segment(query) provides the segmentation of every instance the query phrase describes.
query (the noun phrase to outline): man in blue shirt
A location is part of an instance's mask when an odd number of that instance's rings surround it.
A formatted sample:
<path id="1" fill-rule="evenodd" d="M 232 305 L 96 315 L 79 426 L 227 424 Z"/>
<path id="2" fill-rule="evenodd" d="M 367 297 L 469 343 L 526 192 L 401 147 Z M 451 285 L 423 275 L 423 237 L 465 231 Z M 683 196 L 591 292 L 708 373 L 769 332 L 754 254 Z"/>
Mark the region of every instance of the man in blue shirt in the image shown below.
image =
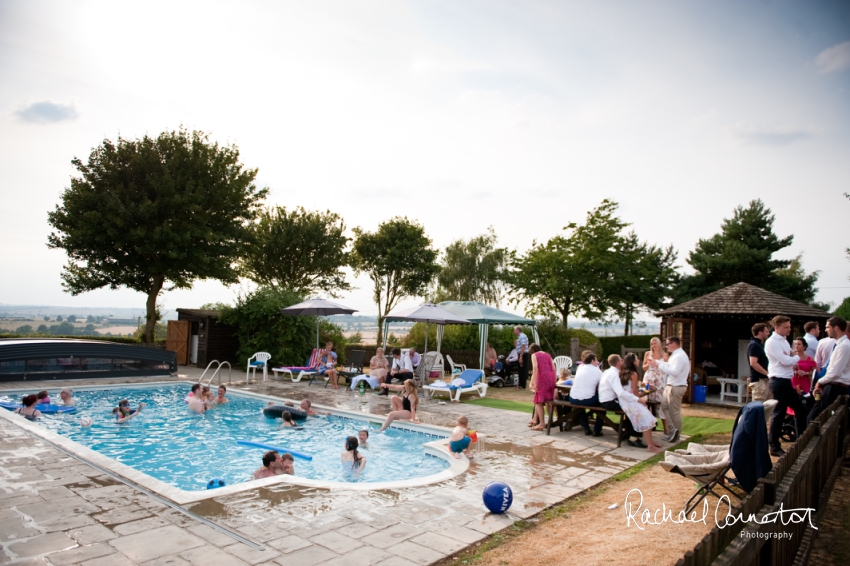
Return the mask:
<path id="1" fill-rule="evenodd" d="M 516 341 L 516 347 L 519 357 L 519 365 L 518 388 L 525 389 L 526 387 L 528 376 L 528 371 L 530 363 L 529 344 L 528 338 L 522 331 L 521 326 L 514 326 L 514 334 L 517 336 Z"/>

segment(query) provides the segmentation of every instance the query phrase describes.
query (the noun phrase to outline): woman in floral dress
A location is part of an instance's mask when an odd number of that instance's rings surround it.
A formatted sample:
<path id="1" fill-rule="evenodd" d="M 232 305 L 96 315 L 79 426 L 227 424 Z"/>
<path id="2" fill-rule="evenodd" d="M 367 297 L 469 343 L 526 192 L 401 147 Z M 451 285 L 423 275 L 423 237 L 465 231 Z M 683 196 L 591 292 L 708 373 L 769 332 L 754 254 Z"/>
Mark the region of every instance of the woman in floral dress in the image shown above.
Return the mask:
<path id="1" fill-rule="evenodd" d="M 643 384 L 648 385 L 652 388 L 653 392 L 649 394 L 647 401 L 648 406 L 655 416 L 661 419 L 664 429 L 665 436 L 668 431 L 666 416 L 661 409 L 661 405 L 663 398 L 663 394 L 666 384 L 667 375 L 658 368 L 653 368 L 649 365 L 651 360 L 660 361 L 667 361 L 669 356 L 663 349 L 659 337 L 653 337 L 650 342 L 650 350 L 646 352 L 643 363 L 644 375 Z"/>

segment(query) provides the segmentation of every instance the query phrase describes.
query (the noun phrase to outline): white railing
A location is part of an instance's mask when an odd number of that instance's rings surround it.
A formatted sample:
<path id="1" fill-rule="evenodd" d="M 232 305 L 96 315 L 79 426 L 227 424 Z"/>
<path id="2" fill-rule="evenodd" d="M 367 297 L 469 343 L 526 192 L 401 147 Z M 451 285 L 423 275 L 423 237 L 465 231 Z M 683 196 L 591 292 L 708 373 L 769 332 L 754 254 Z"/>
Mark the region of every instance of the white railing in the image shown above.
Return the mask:
<path id="1" fill-rule="evenodd" d="M 204 376 L 213 364 L 218 364 L 214 372 L 209 379 L 206 386 L 209 386 L 214 378 L 218 375 L 221 369 L 225 364 L 229 368 L 228 385 L 232 385 L 232 369 L 231 364 L 227 361 L 220 362 L 217 360 L 212 360 L 207 367 L 199 379 L 199 384 L 201 384 Z M 218 384 L 221 385 L 221 377 L 219 374 L 219 379 Z"/>

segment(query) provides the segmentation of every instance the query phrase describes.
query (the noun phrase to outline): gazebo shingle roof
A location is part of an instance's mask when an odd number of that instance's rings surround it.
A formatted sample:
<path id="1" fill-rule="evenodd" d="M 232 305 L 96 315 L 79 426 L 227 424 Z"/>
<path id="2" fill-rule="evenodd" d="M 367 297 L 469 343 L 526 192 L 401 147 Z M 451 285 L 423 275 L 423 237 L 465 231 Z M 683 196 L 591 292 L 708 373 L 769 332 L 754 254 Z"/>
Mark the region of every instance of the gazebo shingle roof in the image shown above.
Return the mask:
<path id="1" fill-rule="evenodd" d="M 824 319 L 830 316 L 827 312 L 769 291 L 756 286 L 741 282 L 686 302 L 655 313 L 656 317 L 685 316 L 695 314 L 707 314 L 774 315 L 781 314 L 797 317 L 807 317 L 819 319 Z"/>

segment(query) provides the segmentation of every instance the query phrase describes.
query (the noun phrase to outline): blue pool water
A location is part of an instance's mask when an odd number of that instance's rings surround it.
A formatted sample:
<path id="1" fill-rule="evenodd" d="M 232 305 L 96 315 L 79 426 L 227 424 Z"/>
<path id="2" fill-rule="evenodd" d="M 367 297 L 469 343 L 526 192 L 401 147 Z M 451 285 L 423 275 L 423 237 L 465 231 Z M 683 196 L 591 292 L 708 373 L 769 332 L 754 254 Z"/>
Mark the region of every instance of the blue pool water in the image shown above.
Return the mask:
<path id="1" fill-rule="evenodd" d="M 436 437 L 392 428 L 378 435 L 376 424 L 336 416 L 310 417 L 300 430 L 280 428 L 281 420 L 263 417 L 261 410 L 268 402 L 228 392 L 230 402 L 200 415 L 190 414 L 184 400 L 191 386 L 182 384 L 75 392 L 78 409 L 75 414 L 43 416 L 38 423 L 90 448 L 180 489 L 192 491 L 205 489 L 209 478 L 220 477 L 229 485 L 251 480 L 253 472 L 261 465 L 263 449 L 243 447 L 236 440 L 249 440 L 286 448 L 314 456 L 311 462 L 295 458 L 295 475 L 318 480 L 349 482 L 372 482 L 402 480 L 435 474 L 448 468 L 446 460 L 426 455 L 422 446 Z M 346 436 L 357 436 L 358 430 L 370 429 L 370 443 L 360 451 L 367 459 L 367 465 L 358 478 L 342 471 L 340 456 Z M 141 400 L 147 404 L 141 415 L 124 424 L 117 424 L 111 412 L 119 400 L 127 398 L 135 409 Z M 81 417 L 91 417 L 93 426 L 86 428 L 80 426 Z M 50 391 L 52 397 L 58 398 L 58 392 Z"/>

